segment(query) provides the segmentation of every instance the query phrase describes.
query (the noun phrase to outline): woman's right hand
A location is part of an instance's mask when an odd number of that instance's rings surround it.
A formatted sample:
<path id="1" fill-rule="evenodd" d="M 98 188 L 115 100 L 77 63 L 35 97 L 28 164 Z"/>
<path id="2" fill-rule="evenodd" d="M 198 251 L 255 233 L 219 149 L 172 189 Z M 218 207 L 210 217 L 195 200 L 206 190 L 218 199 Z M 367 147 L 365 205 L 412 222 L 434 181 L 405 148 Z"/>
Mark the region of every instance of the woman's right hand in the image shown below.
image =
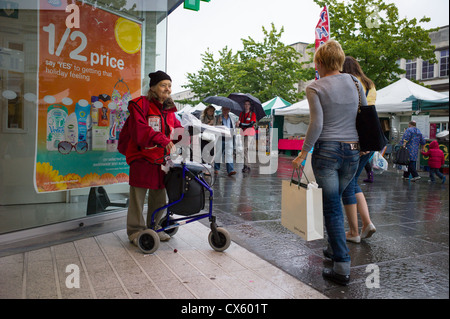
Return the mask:
<path id="1" fill-rule="evenodd" d="M 173 153 L 176 151 L 176 148 L 173 142 L 169 142 L 169 144 L 167 144 L 166 148 L 165 146 L 166 151 L 168 154 Z"/>
<path id="2" fill-rule="evenodd" d="M 292 161 L 292 165 L 294 169 L 299 169 L 302 164 L 302 162 L 306 159 L 307 153 L 305 155 L 303 151 Z"/>

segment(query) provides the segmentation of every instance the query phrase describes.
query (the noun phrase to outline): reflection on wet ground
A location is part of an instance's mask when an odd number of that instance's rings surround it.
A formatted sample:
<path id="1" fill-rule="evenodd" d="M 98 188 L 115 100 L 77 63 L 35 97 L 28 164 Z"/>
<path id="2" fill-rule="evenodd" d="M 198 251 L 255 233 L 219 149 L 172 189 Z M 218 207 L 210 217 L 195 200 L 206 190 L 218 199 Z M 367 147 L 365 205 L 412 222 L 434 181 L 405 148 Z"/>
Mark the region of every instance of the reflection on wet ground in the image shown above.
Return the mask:
<path id="1" fill-rule="evenodd" d="M 254 164 L 250 173 L 243 175 L 240 171 L 240 164 L 236 165 L 238 174 L 233 177 L 228 177 L 223 170 L 216 180 L 214 186 L 214 211 L 220 224 L 226 227 L 236 242 L 331 298 L 449 298 L 449 201 L 448 182 L 444 185 L 428 183 L 427 172 L 421 172 L 422 179 L 416 182 L 404 181 L 395 169 L 376 176 L 374 184 L 365 184 L 361 175 L 360 185 L 367 199 L 372 220 L 377 229 L 372 238 L 363 241 L 359 244 L 348 243 L 352 260 L 351 284 L 345 288 L 323 280 L 321 273 L 323 266 L 331 266 L 331 262 L 323 258 L 322 249 L 325 245 L 325 240 L 307 242 L 290 232 L 281 225 L 281 184 L 283 179 L 290 179 L 292 157 L 280 155 L 278 169 L 274 175 L 260 175 Z"/>

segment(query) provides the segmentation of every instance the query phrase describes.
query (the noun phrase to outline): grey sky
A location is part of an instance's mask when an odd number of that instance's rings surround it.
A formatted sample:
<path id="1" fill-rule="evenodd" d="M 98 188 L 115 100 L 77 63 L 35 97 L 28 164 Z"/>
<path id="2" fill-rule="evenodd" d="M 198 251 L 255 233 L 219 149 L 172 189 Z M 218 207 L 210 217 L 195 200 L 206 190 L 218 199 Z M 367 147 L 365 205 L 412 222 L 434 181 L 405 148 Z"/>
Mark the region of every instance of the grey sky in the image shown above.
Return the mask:
<path id="1" fill-rule="evenodd" d="M 168 33 L 167 71 L 173 79 L 173 94 L 185 90 L 181 85 L 186 83 L 186 72 L 196 72 L 202 67 L 201 56 L 208 48 L 215 53 L 227 46 L 235 52 L 242 48 L 241 39 L 251 37 L 258 41 L 263 39 L 262 25 L 269 30 L 272 22 L 279 31 L 283 25 L 284 29 L 281 41 L 287 45 L 299 42 L 313 43 L 314 39 L 314 28 L 318 21 L 321 8 L 311 0 L 212 0 L 208 2 L 201 2 L 200 11 L 196 12 L 185 9 L 181 6 L 169 16 Z M 386 0 L 387 3 L 395 3 L 399 9 L 400 18 L 420 18 L 426 16 L 431 18 L 431 22 L 424 25 L 425 29 L 449 24 L 449 0 Z"/>

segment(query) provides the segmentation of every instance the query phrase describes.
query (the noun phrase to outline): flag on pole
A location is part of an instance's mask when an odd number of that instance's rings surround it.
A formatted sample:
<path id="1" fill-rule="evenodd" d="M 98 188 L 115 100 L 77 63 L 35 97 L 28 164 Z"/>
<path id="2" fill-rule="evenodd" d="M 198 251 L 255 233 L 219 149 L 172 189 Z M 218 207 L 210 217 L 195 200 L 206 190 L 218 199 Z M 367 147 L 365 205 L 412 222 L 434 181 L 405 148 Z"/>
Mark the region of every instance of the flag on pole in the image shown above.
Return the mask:
<path id="1" fill-rule="evenodd" d="M 330 36 L 330 22 L 327 8 L 325 5 L 324 7 L 320 14 L 320 18 L 319 21 L 316 26 L 315 31 L 315 50 L 317 51 L 318 48 L 327 41 L 329 40 Z M 319 78 L 318 72 L 316 66 L 316 80 L 320 79 Z"/>

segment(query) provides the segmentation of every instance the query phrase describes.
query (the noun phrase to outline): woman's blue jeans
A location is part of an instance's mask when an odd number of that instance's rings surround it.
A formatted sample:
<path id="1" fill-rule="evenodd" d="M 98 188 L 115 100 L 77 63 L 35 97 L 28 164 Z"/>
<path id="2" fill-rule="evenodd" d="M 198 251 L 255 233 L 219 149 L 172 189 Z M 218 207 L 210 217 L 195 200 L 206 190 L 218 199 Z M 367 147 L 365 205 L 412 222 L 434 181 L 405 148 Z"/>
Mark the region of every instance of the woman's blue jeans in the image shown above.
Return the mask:
<path id="1" fill-rule="evenodd" d="M 323 202 L 323 212 L 326 230 L 328 235 L 328 243 L 332 250 L 333 259 L 334 263 L 333 268 L 336 273 L 343 275 L 350 275 L 350 257 L 347 245 L 344 224 L 344 219 L 341 200 L 342 195 L 349 183 L 353 178 L 358 168 L 359 162 L 359 150 L 352 150 L 350 144 L 341 142 L 321 141 L 315 144 L 312 159 L 312 164 L 314 173 L 317 183 L 322 190 Z"/>
<path id="2" fill-rule="evenodd" d="M 374 152 L 369 153 L 361 156 L 359 160 L 359 163 L 357 171 L 354 177 L 344 191 L 342 197 L 343 204 L 346 205 L 357 204 L 357 202 L 355 194 L 359 193 L 363 193 L 358 183 L 359 176 L 371 157 L 373 156 Z"/>

